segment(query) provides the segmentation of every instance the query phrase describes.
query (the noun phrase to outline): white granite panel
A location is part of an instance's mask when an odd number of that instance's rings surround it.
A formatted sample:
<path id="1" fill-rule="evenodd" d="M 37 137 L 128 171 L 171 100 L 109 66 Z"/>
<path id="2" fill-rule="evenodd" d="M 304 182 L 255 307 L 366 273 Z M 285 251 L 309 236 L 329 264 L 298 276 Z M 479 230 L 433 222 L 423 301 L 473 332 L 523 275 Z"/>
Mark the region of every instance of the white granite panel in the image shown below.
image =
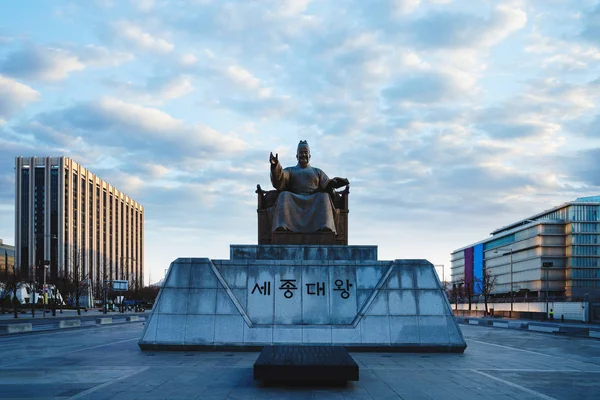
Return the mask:
<path id="1" fill-rule="evenodd" d="M 336 344 L 340 344 L 344 343 L 349 344 L 358 344 L 362 343 L 361 327 L 360 323 L 356 328 L 345 328 L 333 326 L 332 329 L 332 343 Z"/>
<path id="2" fill-rule="evenodd" d="M 165 288 L 160 289 L 162 290 L 160 302 L 158 312 L 162 314 L 180 314 L 184 315 L 187 311 L 188 303 L 189 289 L 185 288 Z"/>
<path id="3" fill-rule="evenodd" d="M 451 316 L 446 316 L 447 324 L 447 328 L 449 340 L 449 344 L 458 346 L 464 344 L 464 339 L 461 332 L 458 324 L 455 318 Z"/>
<path id="4" fill-rule="evenodd" d="M 230 245 L 230 260 L 240 260 L 257 259 L 257 246 L 251 245 L 248 246 Z"/>
<path id="5" fill-rule="evenodd" d="M 209 288 L 213 289 L 222 288 L 216 277 L 209 263 L 205 262 L 204 263 L 199 262 L 199 263 L 191 263 L 190 283 L 190 287 L 197 288 Z"/>
<path id="6" fill-rule="evenodd" d="M 246 290 L 247 296 L 247 302 L 246 311 L 251 321 L 256 324 L 272 324 L 274 315 L 274 302 L 276 290 L 275 288 L 274 273 L 273 269 L 269 267 L 263 267 L 251 266 L 248 270 L 248 277 Z"/>
<path id="7" fill-rule="evenodd" d="M 390 316 L 390 324 L 391 344 L 397 344 L 401 343 L 408 344 L 416 344 L 420 343 L 418 316 Z"/>
<path id="8" fill-rule="evenodd" d="M 273 329 L 271 326 L 265 327 L 249 327 L 244 323 L 244 344 L 271 344 L 273 340 Z"/>
<path id="9" fill-rule="evenodd" d="M 258 247 L 257 252 L 257 259 L 264 260 L 281 260 L 281 247 L 276 245 L 263 245 Z"/>
<path id="10" fill-rule="evenodd" d="M 419 331 L 421 344 L 434 344 L 447 345 L 449 342 L 449 338 L 447 328 L 446 316 L 419 316 Z"/>
<path id="11" fill-rule="evenodd" d="M 419 310 L 419 315 L 446 315 L 447 311 L 445 300 L 443 296 L 446 296 L 439 290 L 416 290 L 417 295 Z"/>
<path id="12" fill-rule="evenodd" d="M 332 339 L 332 330 L 331 326 L 326 326 L 322 327 L 302 327 L 302 342 L 308 344 L 330 344 Z"/>
<path id="13" fill-rule="evenodd" d="M 363 307 L 373 291 L 372 289 L 364 290 L 366 289 L 357 289 L 358 310 L 360 311 Z"/>
<path id="14" fill-rule="evenodd" d="M 187 313 L 190 315 L 207 314 L 214 315 L 216 312 L 216 303 L 217 289 L 191 289 L 189 292 L 189 296 Z"/>
<path id="15" fill-rule="evenodd" d="M 415 289 L 415 267 L 400 267 L 396 266 L 395 268 L 400 269 L 400 287 L 403 289 Z"/>
<path id="16" fill-rule="evenodd" d="M 418 289 L 439 289 L 438 279 L 434 271 L 434 267 L 431 265 L 425 266 L 419 266 L 415 268 L 416 281 Z"/>
<path id="17" fill-rule="evenodd" d="M 231 263 L 223 264 L 222 265 L 214 264 L 227 284 L 231 289 L 245 289 L 247 285 L 248 266 L 244 263 L 240 265 L 236 265 L 236 261 L 232 261 Z"/>
<path id="18" fill-rule="evenodd" d="M 389 315 L 411 315 L 416 316 L 417 312 L 415 296 L 415 290 L 388 290 L 389 308 Z"/>
<path id="19" fill-rule="evenodd" d="M 242 317 L 239 315 L 219 315 L 215 316 L 215 333 L 214 342 L 222 344 L 232 343 L 243 344 L 243 327 L 245 323 Z"/>
<path id="20" fill-rule="evenodd" d="M 142 343 L 154 343 L 156 339 L 156 334 L 158 322 L 160 315 L 156 312 L 151 315 L 150 319 L 145 323 L 147 324 L 144 330 L 141 340 Z"/>
<path id="21" fill-rule="evenodd" d="M 171 265 L 167 274 L 167 279 L 164 286 L 166 288 L 188 288 L 190 283 L 190 279 L 191 263 L 185 263 L 173 262 Z"/>
<path id="22" fill-rule="evenodd" d="M 237 299 L 243 310 L 247 310 L 247 290 L 245 289 L 233 289 L 232 291 L 236 299 Z"/>
<path id="23" fill-rule="evenodd" d="M 328 258 L 331 260 L 350 260 L 351 258 L 351 251 L 349 247 L 347 246 L 337 246 L 333 247 L 328 248 Z"/>
<path id="24" fill-rule="evenodd" d="M 375 288 L 377 284 L 387 269 L 387 267 L 379 266 L 360 265 L 356 267 L 357 283 L 357 289 L 371 289 Z"/>
<path id="25" fill-rule="evenodd" d="M 304 259 L 307 260 L 327 260 L 328 258 L 328 248 L 325 246 L 306 246 L 304 250 L 305 256 L 304 254 Z"/>
<path id="26" fill-rule="evenodd" d="M 180 344 L 184 343 L 185 335 L 185 327 L 186 315 L 174 315 L 162 314 L 158 320 L 156 338 L 156 343 L 167 343 Z"/>
<path id="27" fill-rule="evenodd" d="M 304 266 L 302 273 L 302 320 L 303 324 L 329 324 L 331 319 L 329 299 L 330 293 L 332 289 L 329 285 L 329 267 L 320 267 Z"/>
<path id="28" fill-rule="evenodd" d="M 215 315 L 188 315 L 187 317 L 185 331 L 185 344 L 189 344 L 212 345 L 214 341 L 215 329 Z"/>
<path id="29" fill-rule="evenodd" d="M 394 267 L 388 278 L 384 287 L 390 289 L 397 289 L 401 288 L 401 277 L 400 268 L 396 266 L 394 266 Z"/>
<path id="30" fill-rule="evenodd" d="M 293 328 L 289 328 L 280 326 L 273 326 L 273 343 L 279 343 L 302 344 L 302 327 Z"/>
<path id="31" fill-rule="evenodd" d="M 285 246 L 280 249 L 280 256 L 282 260 L 300 260 L 304 259 L 304 247 L 300 246 Z"/>
<path id="32" fill-rule="evenodd" d="M 274 288 L 275 314 L 273 320 L 275 324 L 302 324 L 302 298 L 303 294 L 302 275 L 302 266 L 283 266 L 275 272 Z"/>
<path id="33" fill-rule="evenodd" d="M 329 286 L 331 289 L 330 295 L 331 313 L 331 324 L 350 324 L 354 319 L 358 311 L 357 307 L 356 276 L 356 270 L 355 266 L 343 266 L 329 269 Z"/>
<path id="34" fill-rule="evenodd" d="M 369 308 L 366 311 L 365 315 L 388 315 L 388 298 L 387 294 L 385 290 L 380 290 L 375 297 Z"/>
<path id="35" fill-rule="evenodd" d="M 239 313 L 233 302 L 229 296 L 225 289 L 217 289 L 216 306 L 216 315 L 239 315 Z"/>
<path id="36" fill-rule="evenodd" d="M 360 324 L 363 344 L 390 344 L 390 329 L 389 316 L 364 316 L 362 319 Z"/>

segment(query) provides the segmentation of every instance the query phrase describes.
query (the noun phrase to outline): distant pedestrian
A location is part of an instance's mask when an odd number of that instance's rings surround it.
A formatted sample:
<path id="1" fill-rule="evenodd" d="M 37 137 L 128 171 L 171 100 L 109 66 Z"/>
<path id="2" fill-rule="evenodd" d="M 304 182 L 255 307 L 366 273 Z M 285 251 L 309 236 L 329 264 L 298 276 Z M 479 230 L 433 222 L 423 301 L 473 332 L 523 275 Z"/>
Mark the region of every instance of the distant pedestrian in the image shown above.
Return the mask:
<path id="1" fill-rule="evenodd" d="M 554 312 L 552 308 L 551 307 L 549 314 L 550 320 L 554 320 Z"/>

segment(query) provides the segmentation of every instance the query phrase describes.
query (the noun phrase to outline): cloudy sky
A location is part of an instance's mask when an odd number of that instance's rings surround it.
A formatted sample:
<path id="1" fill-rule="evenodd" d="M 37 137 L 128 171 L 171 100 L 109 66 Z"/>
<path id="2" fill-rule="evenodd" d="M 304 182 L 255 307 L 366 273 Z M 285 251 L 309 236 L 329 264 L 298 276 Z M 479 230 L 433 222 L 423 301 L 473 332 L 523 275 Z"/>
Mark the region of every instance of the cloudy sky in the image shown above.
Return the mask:
<path id="1" fill-rule="evenodd" d="M 209 0 L 19 1 L 0 2 L 0 238 L 14 245 L 14 156 L 69 156 L 145 206 L 146 280 L 159 281 L 171 261 L 180 256 L 228 258 L 230 244 L 256 244 L 256 183 L 269 188 L 269 151 L 277 152 L 283 165 L 295 165 L 295 149 L 300 138 L 310 141 L 313 164 L 332 176 L 348 177 L 350 184 L 349 244 L 378 244 L 380 259 L 421 258 L 449 267 L 450 251 L 485 238 L 492 230 L 580 196 L 600 195 L 600 2 L 596 0 L 377 0 L 312 0 L 213 1 Z"/>

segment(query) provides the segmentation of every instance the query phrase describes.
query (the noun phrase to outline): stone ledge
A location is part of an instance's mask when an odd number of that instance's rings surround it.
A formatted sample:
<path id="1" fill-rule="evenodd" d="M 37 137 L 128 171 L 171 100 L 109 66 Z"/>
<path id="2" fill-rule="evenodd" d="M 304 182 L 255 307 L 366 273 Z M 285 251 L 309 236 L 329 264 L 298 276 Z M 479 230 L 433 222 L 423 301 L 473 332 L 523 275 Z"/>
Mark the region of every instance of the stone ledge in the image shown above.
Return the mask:
<path id="1" fill-rule="evenodd" d="M 0 334 L 4 335 L 5 334 L 11 334 L 18 333 L 31 332 L 32 330 L 32 324 L 30 323 L 16 323 L 14 324 L 0 325 Z"/>
<path id="2" fill-rule="evenodd" d="M 108 324 L 112 324 L 112 318 L 108 317 L 103 317 L 105 318 L 97 318 L 96 320 L 96 324 L 101 324 L 99 325 Z"/>
<path id="3" fill-rule="evenodd" d="M 230 259 L 233 260 L 333 260 L 377 261 L 377 246 L 365 245 L 356 246 L 336 245 L 281 245 L 274 244 L 270 245 L 230 245 Z"/>
<path id="4" fill-rule="evenodd" d="M 62 320 L 58 322 L 58 327 L 62 329 L 65 328 L 79 327 L 81 326 L 81 322 L 79 319 L 73 320 L 75 319 L 71 319 L 67 320 Z"/>
<path id="5" fill-rule="evenodd" d="M 411 345 L 342 345 L 349 352 L 382 352 L 405 353 L 464 353 L 466 346 L 450 345 L 440 344 L 442 345 L 425 345 L 413 344 Z M 138 345 L 142 351 L 193 351 L 216 352 L 260 352 L 267 345 L 212 345 L 190 344 L 170 344 L 148 343 L 139 342 Z"/>

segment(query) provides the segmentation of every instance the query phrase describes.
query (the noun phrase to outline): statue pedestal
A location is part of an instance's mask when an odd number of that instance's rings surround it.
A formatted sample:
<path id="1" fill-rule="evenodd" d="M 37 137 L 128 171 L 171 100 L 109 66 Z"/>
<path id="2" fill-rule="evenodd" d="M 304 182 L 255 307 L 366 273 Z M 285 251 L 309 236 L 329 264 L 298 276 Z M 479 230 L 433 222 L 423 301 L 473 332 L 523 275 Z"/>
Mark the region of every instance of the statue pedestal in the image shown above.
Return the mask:
<path id="1" fill-rule="evenodd" d="M 378 351 L 464 352 L 466 344 L 432 264 L 425 260 L 377 261 L 377 246 L 259 245 L 231 245 L 231 260 L 211 260 L 207 258 L 179 258 L 172 263 L 139 343 L 141 349 L 188 350 L 228 349 L 258 350 L 267 345 L 341 345 L 349 350 Z"/>
<path id="2" fill-rule="evenodd" d="M 309 234 L 301 233 L 275 231 L 272 234 L 272 244 L 281 245 L 298 245 L 296 244 L 305 245 L 311 244 L 318 245 L 334 245 L 336 236 L 334 232 L 313 233 Z"/>

